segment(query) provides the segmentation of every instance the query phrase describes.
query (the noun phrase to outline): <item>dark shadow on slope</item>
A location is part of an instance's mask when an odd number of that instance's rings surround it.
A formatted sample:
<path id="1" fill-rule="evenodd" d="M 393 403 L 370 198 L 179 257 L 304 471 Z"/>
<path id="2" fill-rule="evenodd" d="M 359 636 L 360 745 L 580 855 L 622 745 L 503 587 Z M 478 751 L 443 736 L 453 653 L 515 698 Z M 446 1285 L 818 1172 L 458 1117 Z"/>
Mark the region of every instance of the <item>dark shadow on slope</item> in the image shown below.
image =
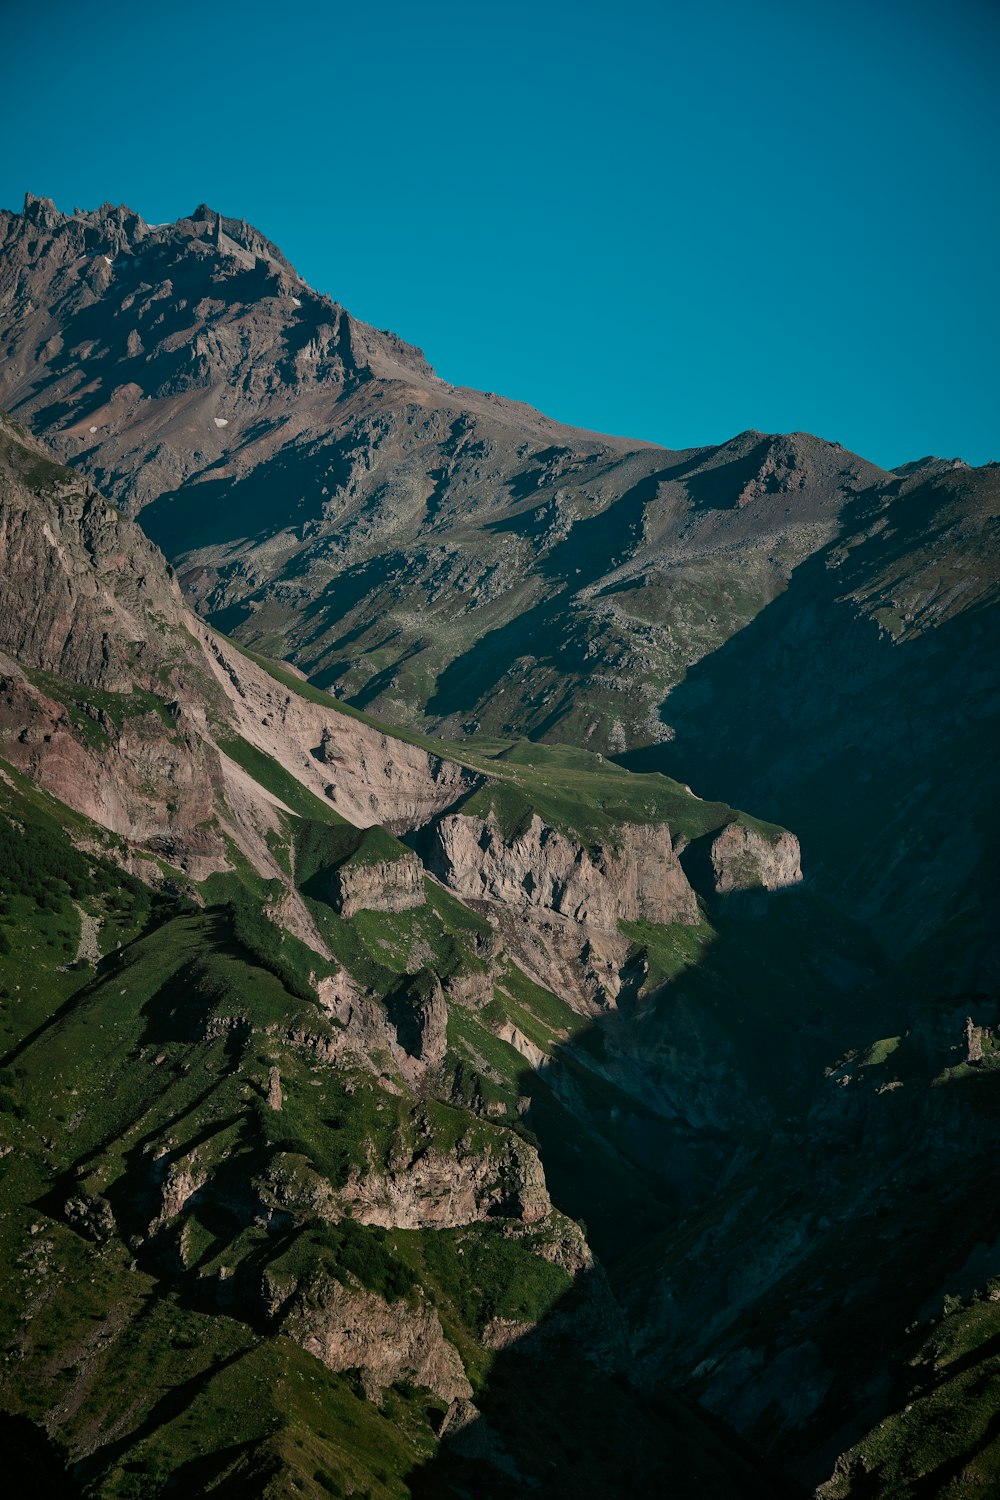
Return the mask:
<path id="1" fill-rule="evenodd" d="M 217 1449 L 211 1453 L 182 1463 L 172 1473 L 165 1491 L 165 1495 L 196 1496 L 211 1494 L 214 1500 L 250 1500 L 254 1496 L 266 1493 L 267 1481 L 275 1479 L 280 1471 L 280 1461 L 265 1451 L 262 1455 L 260 1440 L 252 1440 Z"/>
<path id="2" fill-rule="evenodd" d="M 0 1059 L 0 1067 L 11 1066 L 32 1045 L 52 1030 L 57 1028 L 76 1009 L 89 1003 L 100 990 L 101 985 L 121 962 L 129 950 L 151 934 L 161 923 L 152 921 L 137 938 L 131 940 L 127 948 L 114 950 L 100 959 L 94 977 L 75 991 L 54 1011 L 4 1055 Z M 164 921 L 171 919 L 169 914 Z"/>
<path id="3" fill-rule="evenodd" d="M 389 666 L 374 674 L 360 690 L 351 695 L 350 701 L 353 706 L 363 711 L 370 707 L 385 692 L 393 688 L 397 681 L 401 671 L 407 662 L 418 658 L 426 648 L 426 642 L 419 639 L 400 651 Z M 378 644 L 380 649 L 394 642 L 403 642 L 404 636 L 402 630 L 391 630 L 380 638 Z"/>
<path id="4" fill-rule="evenodd" d="M 772 896 L 751 920 L 724 901 L 717 919 L 720 937 L 698 962 L 648 994 L 631 996 L 630 1016 L 610 1014 L 575 1037 L 546 1069 L 522 1073 L 518 1093 L 529 1102 L 523 1121 L 538 1145 L 552 1201 L 562 1212 L 586 1222 L 588 1241 L 602 1259 L 532 1332 L 499 1353 L 475 1412 L 458 1411 L 437 1455 L 409 1477 L 415 1497 L 482 1496 L 502 1500 L 526 1493 L 611 1500 L 624 1493 L 740 1498 L 803 1493 L 712 1416 L 664 1387 L 637 1387 L 627 1329 L 614 1289 L 644 1277 L 656 1284 L 655 1246 L 683 1242 L 683 1221 L 711 1206 L 718 1184 L 737 1161 L 748 1175 L 773 1173 L 784 1198 L 801 1189 L 788 1181 L 784 1154 L 774 1146 L 791 1115 L 804 1119 L 825 1058 L 856 1031 L 871 999 L 845 996 L 825 973 L 837 949 L 855 950 L 855 935 L 821 903 L 798 889 Z M 651 1078 L 662 1055 L 658 1113 L 608 1081 L 625 1073 L 627 1032 L 635 1019 L 641 1025 L 643 1065 Z M 718 1299 L 752 1247 L 734 1244 L 731 1261 L 718 1270 Z"/>
<path id="5" fill-rule="evenodd" d="M 660 485 L 674 471 L 666 469 L 645 476 L 599 514 L 576 522 L 565 539 L 554 547 L 542 560 L 540 568 L 543 577 L 564 581 L 572 588 L 579 588 L 594 582 L 628 560 L 642 542 L 646 506 L 655 499 Z"/>
<path id="6" fill-rule="evenodd" d="M 762 465 L 771 446 L 771 439 L 762 436 L 760 442 L 745 455 L 711 467 L 705 466 L 700 473 L 690 475 L 686 484 L 688 494 L 696 506 L 715 509 L 734 507 L 738 502 L 738 497 L 748 484 L 758 477 Z M 778 476 L 772 476 L 771 485 L 776 492 L 780 486 Z"/>
<path id="7" fill-rule="evenodd" d="M 884 538 L 895 538 L 900 528 L 879 530 L 885 519 L 866 492 L 849 504 L 841 515 L 842 535 L 853 543 L 847 556 L 840 537 L 796 567 L 786 590 L 713 653 L 693 665 L 665 702 L 662 716 L 677 730 L 674 741 L 635 750 L 619 758 L 632 769 L 668 769 L 695 763 L 719 795 L 743 794 L 754 789 L 774 798 L 793 775 L 800 777 L 845 753 L 858 750 L 870 757 L 888 754 L 899 763 L 913 763 L 953 729 L 951 707 L 962 701 L 964 718 L 989 714 L 995 689 L 996 623 L 978 609 L 953 616 L 937 627 L 899 642 L 875 618 L 861 615 L 843 595 L 861 590 L 892 561 L 905 560 L 908 536 L 916 548 L 922 541 L 921 525 L 933 526 L 933 494 L 915 511 L 913 495 L 902 506 L 903 536 L 888 553 Z"/>
<path id="8" fill-rule="evenodd" d="M 282 450 L 238 480 L 230 476 L 211 478 L 211 474 L 160 496 L 142 511 L 142 528 L 171 561 L 205 547 L 278 535 L 322 518 L 325 502 L 320 490 L 335 488 L 350 470 L 346 460 L 332 447 L 307 454 L 300 449 Z"/>
<path id="9" fill-rule="evenodd" d="M 242 1348 L 227 1356 L 215 1359 L 211 1364 L 194 1376 L 169 1390 L 151 1407 L 138 1427 L 119 1438 L 94 1449 L 77 1467 L 83 1479 L 110 1469 L 131 1449 L 175 1419 L 191 1406 L 200 1395 L 222 1371 L 245 1357 L 247 1351 Z"/>
<path id="10" fill-rule="evenodd" d="M 710 1500 L 787 1500 L 803 1494 L 722 1424 L 673 1394 L 643 1393 L 630 1383 L 628 1345 L 620 1315 L 599 1269 L 579 1276 L 575 1285 L 532 1331 L 499 1354 L 475 1408 L 460 1404 L 447 1414 L 439 1451 L 407 1475 L 408 1492 L 417 1500 L 443 1500 L 474 1495 L 480 1500 L 515 1500 L 528 1492 L 559 1500 L 613 1500 L 628 1494 L 684 1499 L 696 1493 Z"/>
<path id="11" fill-rule="evenodd" d="M 520 656 L 544 654 L 550 656 L 561 635 L 559 622 L 567 603 L 565 591 L 543 601 L 482 637 L 467 651 L 453 660 L 438 677 L 433 697 L 428 702 L 426 712 L 429 717 L 442 717 L 471 710 L 485 692 L 494 690 L 515 660 Z"/>
<path id="12" fill-rule="evenodd" d="M 304 603 L 297 615 L 304 622 L 310 622 L 322 616 L 325 625 L 346 620 L 359 605 L 369 600 L 371 596 L 404 574 L 406 560 L 403 554 L 388 552 L 348 567 L 334 577 L 317 597 Z M 346 636 L 331 642 L 333 646 L 341 645 L 350 638 Z"/>
<path id="13" fill-rule="evenodd" d="M 594 668 L 586 653 L 588 641 L 579 637 L 579 622 L 574 618 L 573 605 L 577 591 L 600 580 L 633 557 L 642 546 L 648 508 L 658 497 L 662 484 L 685 477 L 705 456 L 649 473 L 598 514 L 575 522 L 566 536 L 539 559 L 536 572 L 554 592 L 523 613 L 480 638 L 442 672 L 426 709 L 428 716 L 441 718 L 470 712 L 486 693 L 496 695 L 513 663 L 523 656 L 543 661 L 564 678 L 578 675 L 584 681 Z M 543 534 L 553 505 L 549 496 L 534 510 L 489 524 L 486 530 L 515 532 L 533 539 Z M 559 721 L 563 709 L 549 711 L 530 731 L 533 738 L 541 737 Z M 745 460 L 753 469 L 756 459 Z"/>
<path id="14" fill-rule="evenodd" d="M 63 335 L 63 350 L 50 361 L 51 373 L 32 389 L 39 392 L 79 372 L 79 349 L 87 344 L 100 351 L 87 362 L 87 403 L 56 401 L 36 412 L 31 422 L 34 429 L 63 425 L 68 416 L 85 423 L 87 413 L 97 412 L 123 384 L 133 383 L 146 393 L 179 392 L 207 382 L 207 372 L 199 367 L 192 345 L 202 323 L 193 308 L 219 288 L 213 283 L 220 264 L 215 257 L 193 255 L 175 245 L 139 240 L 128 256 L 116 256 L 112 286 L 93 302 L 72 295 L 57 304 Z M 260 272 L 247 268 L 226 278 L 226 292 L 234 301 L 259 299 L 262 291 Z M 162 327 L 163 303 L 154 299 L 142 307 L 141 288 L 169 282 L 175 299 L 170 341 L 164 340 Z M 133 329 L 156 352 L 151 360 L 145 352 L 132 355 L 127 344 Z M 122 317 L 121 300 L 139 292 L 139 305 Z M 113 247 L 94 241 L 89 251 Z M 187 331 L 191 339 L 177 341 Z"/>
<path id="15" fill-rule="evenodd" d="M 1000 1411 L 991 1417 L 983 1434 L 971 1447 L 954 1457 L 944 1461 L 928 1472 L 914 1477 L 908 1484 L 909 1496 L 914 1500 L 933 1500 L 937 1497 L 947 1495 L 952 1488 L 969 1482 L 967 1475 L 976 1473 L 975 1461 L 978 1455 L 984 1452 L 1000 1437 Z"/>
<path id="16" fill-rule="evenodd" d="M 925 911 L 948 910 L 961 886 L 977 902 L 988 898 L 974 874 L 980 850 L 997 831 L 995 748 L 999 735 L 996 611 L 968 610 L 917 636 L 899 641 L 839 597 L 863 583 L 866 568 L 881 565 L 864 540 L 845 564 L 833 546 L 807 560 L 794 573 L 787 590 L 714 653 L 693 665 L 661 710 L 676 738 L 616 757 L 629 770 L 664 772 L 686 780 L 697 767 L 697 791 L 710 786 L 714 794 L 796 831 L 802 843 L 804 860 L 817 885 L 866 921 L 876 918 L 890 941 L 912 938 L 921 919 L 915 899 L 919 890 Z M 921 871 L 920 880 L 892 878 L 901 861 Z M 863 525 L 865 507 L 857 501 L 848 524 Z"/>
<path id="17" fill-rule="evenodd" d="M 0 1066 L 8 1067 L 15 1063 L 28 1048 L 48 1032 L 58 1026 L 88 995 L 92 987 L 92 982 L 75 992 L 50 1015 L 0 1058 Z"/>
<path id="18" fill-rule="evenodd" d="M 41 1500 L 80 1500 L 83 1492 L 69 1468 L 64 1450 L 39 1427 L 25 1417 L 0 1412 L 0 1447 L 4 1455 L 4 1483 L 9 1495 L 17 1497 L 37 1496 Z"/>

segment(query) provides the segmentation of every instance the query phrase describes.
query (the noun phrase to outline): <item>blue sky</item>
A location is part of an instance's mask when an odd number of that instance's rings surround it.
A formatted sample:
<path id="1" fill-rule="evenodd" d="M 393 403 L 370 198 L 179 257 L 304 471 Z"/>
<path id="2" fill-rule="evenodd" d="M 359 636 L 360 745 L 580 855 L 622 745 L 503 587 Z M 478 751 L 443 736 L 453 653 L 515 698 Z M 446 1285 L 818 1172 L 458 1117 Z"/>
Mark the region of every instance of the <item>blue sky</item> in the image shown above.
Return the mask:
<path id="1" fill-rule="evenodd" d="M 680 446 L 719 441 L 744 428 L 815 431 L 888 466 L 931 452 L 981 462 L 1000 457 L 1000 90 L 1000 4 L 995 0 L 874 0 L 647 3 L 361 4 L 174 3 L 169 7 L 2 0 L 0 19 L 7 55 L 0 205 L 19 208 L 25 190 L 53 197 L 62 209 L 123 200 L 153 222 L 180 217 L 201 201 L 252 222 L 280 245 L 306 279 L 363 318 L 419 344 L 444 378 L 527 400 L 563 421 Z"/>

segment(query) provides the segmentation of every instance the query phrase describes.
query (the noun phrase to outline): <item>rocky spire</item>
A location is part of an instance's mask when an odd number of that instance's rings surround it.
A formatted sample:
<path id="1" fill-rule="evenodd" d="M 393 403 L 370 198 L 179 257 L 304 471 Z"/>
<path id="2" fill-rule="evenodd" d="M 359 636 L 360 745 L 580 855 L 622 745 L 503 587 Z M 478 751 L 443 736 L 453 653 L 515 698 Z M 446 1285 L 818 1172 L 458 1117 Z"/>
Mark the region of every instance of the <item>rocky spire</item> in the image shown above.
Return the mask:
<path id="1" fill-rule="evenodd" d="M 51 198 L 38 197 L 26 191 L 22 211 L 23 218 L 43 228 L 51 229 L 60 221 L 62 217 Z"/>

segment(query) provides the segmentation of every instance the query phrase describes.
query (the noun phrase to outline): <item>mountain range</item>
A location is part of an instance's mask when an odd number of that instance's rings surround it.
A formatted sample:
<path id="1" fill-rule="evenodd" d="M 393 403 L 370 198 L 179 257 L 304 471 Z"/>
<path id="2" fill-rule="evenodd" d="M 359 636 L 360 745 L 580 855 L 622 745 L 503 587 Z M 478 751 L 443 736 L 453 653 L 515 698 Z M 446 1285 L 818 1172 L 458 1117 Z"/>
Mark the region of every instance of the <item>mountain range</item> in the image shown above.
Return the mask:
<path id="1" fill-rule="evenodd" d="M 522 404 L 445 384 L 416 350 L 312 291 L 259 231 L 202 206 L 175 224 L 152 226 L 122 206 L 68 215 L 30 195 L 21 213 L 0 212 L 0 631 L 0 919 L 4 1290 L 1 1404 L 31 1478 L 54 1494 L 387 1495 L 683 1493 L 854 1496 L 992 1495 L 1000 1472 L 999 1215 L 990 1186 L 998 1123 L 997 729 L 998 467 L 927 458 L 890 473 L 816 436 L 745 433 L 715 447 L 676 451 L 560 426 Z M 616 377 L 606 328 L 595 331 L 595 379 Z"/>

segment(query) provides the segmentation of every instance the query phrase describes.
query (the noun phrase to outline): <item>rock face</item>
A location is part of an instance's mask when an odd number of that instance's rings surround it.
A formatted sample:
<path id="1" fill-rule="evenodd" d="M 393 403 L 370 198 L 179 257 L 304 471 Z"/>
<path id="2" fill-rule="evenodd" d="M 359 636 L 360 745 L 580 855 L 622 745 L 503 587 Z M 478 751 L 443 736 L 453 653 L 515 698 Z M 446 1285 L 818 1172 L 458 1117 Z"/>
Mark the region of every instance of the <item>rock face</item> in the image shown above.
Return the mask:
<path id="1" fill-rule="evenodd" d="M 0 418 L 0 465 L 4 471 L 0 494 L 0 574 L 19 607 L 4 609 L 0 621 L 0 648 L 23 664 L 114 691 L 127 692 L 150 667 L 184 655 L 184 643 L 177 639 L 188 613 L 157 549 L 88 485 L 63 473 L 42 451 Z M 159 641 L 149 640 L 148 618 L 155 609 L 160 621 Z"/>
<path id="2" fill-rule="evenodd" d="M 963 1034 L 965 1050 L 965 1060 L 969 1063 L 981 1063 L 983 1059 L 983 1042 L 984 1028 L 975 1025 L 971 1017 L 966 1017 Z"/>
<path id="3" fill-rule="evenodd" d="M 424 969 L 412 976 L 408 976 L 385 999 L 390 1021 L 395 1027 L 397 1044 L 411 1057 L 428 1067 L 433 1067 L 443 1062 L 447 1049 L 447 1007 L 441 982 L 432 970 Z"/>
<path id="4" fill-rule="evenodd" d="M 415 1307 L 404 1302 L 389 1304 L 373 1293 L 357 1287 L 348 1287 L 318 1272 L 295 1295 L 282 1321 L 282 1330 L 334 1371 L 358 1369 L 372 1398 L 395 1381 L 406 1379 L 431 1390 L 445 1402 L 473 1395 L 457 1350 L 445 1339 L 437 1312 L 421 1300 Z"/>
<path id="5" fill-rule="evenodd" d="M 794 834 L 784 830 L 774 842 L 755 829 L 733 821 L 713 839 L 710 852 L 716 893 L 721 895 L 756 889 L 775 891 L 792 886 L 802 880 L 799 843 Z"/>
<path id="6" fill-rule="evenodd" d="M 422 823 L 455 801 L 476 780 L 467 770 L 296 693 L 191 616 L 161 556 L 137 528 L 81 479 L 54 463 L 34 440 L 0 416 L 0 578 L 17 607 L 0 610 L 0 753 L 37 783 L 102 826 L 199 880 L 230 867 L 232 845 L 265 879 L 288 881 L 270 843 L 280 828 L 280 802 L 226 752 L 236 734 L 274 759 L 302 786 L 360 827 L 382 822 L 399 831 Z M 419 862 L 410 854 L 381 868 L 344 870 L 342 909 L 403 910 L 424 900 Z M 323 953 L 325 948 L 297 891 L 290 886 L 281 907 L 281 923 Z"/>
<path id="7" fill-rule="evenodd" d="M 81 1233 L 98 1243 L 103 1243 L 113 1235 L 116 1229 L 116 1224 L 110 1203 L 103 1197 L 92 1198 L 81 1194 L 68 1199 L 63 1210 L 67 1221 Z"/>
<path id="8" fill-rule="evenodd" d="M 269 1070 L 267 1090 L 267 1104 L 273 1111 L 281 1111 L 283 1102 L 283 1094 L 279 1069 L 273 1065 Z"/>
<path id="9" fill-rule="evenodd" d="M 423 1147 L 411 1156 L 394 1160 L 384 1174 L 373 1170 L 347 1184 L 339 1196 L 361 1222 L 388 1228 L 416 1229 L 457 1227 L 500 1217 L 532 1225 L 544 1220 L 553 1210 L 537 1150 L 511 1132 L 483 1125 L 475 1136 L 464 1137 L 450 1154 Z"/>
<path id="10" fill-rule="evenodd" d="M 330 901 L 335 910 L 346 919 L 360 911 L 401 912 L 424 904 L 423 869 L 415 854 L 410 853 L 398 858 L 367 863 L 347 862 L 330 872 Z"/>
<path id="11" fill-rule="evenodd" d="M 496 901 L 513 908 L 546 910 L 596 928 L 615 932 L 619 920 L 693 924 L 699 920 L 696 897 L 680 865 L 677 848 L 666 825 L 625 824 L 615 830 L 615 844 L 590 851 L 533 815 L 527 830 L 506 841 L 492 813 L 486 819 L 459 814 L 442 817 L 437 827 L 431 866 L 452 889 L 467 899 Z"/>
<path id="12" fill-rule="evenodd" d="M 199 880 L 227 865 L 217 817 L 225 783 L 217 750 L 201 738 L 170 733 L 157 713 L 138 714 L 119 726 L 109 717 L 90 734 L 79 732 L 68 705 L 32 683 L 12 660 L 0 654 L 0 753 L 18 769 L 61 800 L 104 827 L 169 861 Z"/>
<path id="13" fill-rule="evenodd" d="M 323 1036 L 295 1033 L 295 1043 L 312 1051 L 320 1060 L 380 1073 L 380 1058 L 391 1057 L 394 1069 L 413 1088 L 423 1090 L 430 1074 L 439 1068 L 447 1051 L 448 1008 L 442 984 L 434 971 L 423 969 L 403 977 L 382 1000 L 363 992 L 345 971 L 318 981 L 317 989 L 320 1006 L 335 1024 L 332 1034 Z"/>
<path id="14" fill-rule="evenodd" d="M 418 827 L 453 804 L 476 784 L 476 776 L 462 766 L 391 736 L 364 722 L 294 692 L 226 640 L 189 616 L 192 631 L 202 643 L 210 672 L 224 693 L 237 730 L 250 743 L 279 762 L 299 782 L 358 828 L 380 823 L 395 834 Z"/>

